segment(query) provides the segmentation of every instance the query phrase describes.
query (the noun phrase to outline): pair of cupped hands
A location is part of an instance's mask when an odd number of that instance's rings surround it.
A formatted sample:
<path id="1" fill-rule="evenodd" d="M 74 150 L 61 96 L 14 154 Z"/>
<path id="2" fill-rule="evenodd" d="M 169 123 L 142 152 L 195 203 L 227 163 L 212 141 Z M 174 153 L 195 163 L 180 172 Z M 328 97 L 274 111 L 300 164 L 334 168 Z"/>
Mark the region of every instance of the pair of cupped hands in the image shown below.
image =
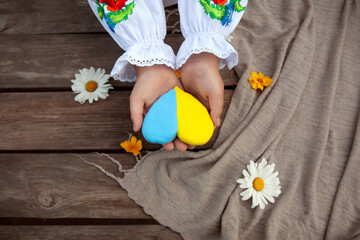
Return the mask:
<path id="1" fill-rule="evenodd" d="M 215 127 L 220 126 L 220 117 L 223 110 L 224 96 L 224 84 L 218 69 L 218 57 L 210 53 L 203 53 L 191 55 L 185 64 L 181 67 L 181 82 L 173 70 L 165 65 L 157 65 L 141 67 L 135 66 L 137 74 L 137 80 L 130 96 L 130 105 L 131 119 L 133 123 L 133 131 L 138 132 L 141 128 L 144 116 L 156 100 L 176 86 L 191 94 L 199 100 L 208 110 Z M 188 149 L 192 149 L 196 146 L 188 145 L 177 138 L 171 142 L 163 145 L 166 150 L 171 151 L 176 147 L 180 151 L 185 151 Z"/>

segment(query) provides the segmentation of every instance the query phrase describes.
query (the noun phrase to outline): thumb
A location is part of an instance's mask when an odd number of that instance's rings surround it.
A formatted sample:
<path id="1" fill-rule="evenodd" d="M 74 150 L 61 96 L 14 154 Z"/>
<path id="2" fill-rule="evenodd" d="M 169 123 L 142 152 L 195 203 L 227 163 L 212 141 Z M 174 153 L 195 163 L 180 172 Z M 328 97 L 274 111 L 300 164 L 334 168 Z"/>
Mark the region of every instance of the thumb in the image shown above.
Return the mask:
<path id="1" fill-rule="evenodd" d="M 224 99 L 224 92 L 222 91 L 221 93 L 215 94 L 209 97 L 210 115 L 213 122 L 216 127 L 219 127 L 220 125 L 220 117 L 222 113 L 223 109 Z"/>
<path id="2" fill-rule="evenodd" d="M 134 132 L 138 132 L 141 128 L 143 120 L 144 106 L 145 103 L 144 102 L 141 98 L 130 96 L 130 105 L 131 119 L 133 123 L 133 130 Z"/>

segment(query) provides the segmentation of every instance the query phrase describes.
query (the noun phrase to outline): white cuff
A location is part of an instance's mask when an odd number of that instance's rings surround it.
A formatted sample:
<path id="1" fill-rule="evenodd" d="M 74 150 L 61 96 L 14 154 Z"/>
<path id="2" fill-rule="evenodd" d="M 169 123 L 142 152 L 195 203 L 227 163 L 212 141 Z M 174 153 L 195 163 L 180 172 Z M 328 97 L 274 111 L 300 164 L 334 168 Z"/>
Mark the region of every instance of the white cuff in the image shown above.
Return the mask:
<path id="1" fill-rule="evenodd" d="M 176 60 L 175 55 L 171 47 L 163 42 L 163 40 L 155 39 L 157 40 L 150 40 L 138 42 L 130 47 L 116 62 L 111 72 L 111 76 L 116 80 L 132 82 L 136 81 L 137 78 L 135 69 L 132 65 L 143 66 L 151 66 L 155 64 L 164 64 L 173 69 L 175 69 L 175 62 Z"/>
<path id="2" fill-rule="evenodd" d="M 198 54 L 202 52 L 207 52 L 211 53 L 215 55 L 219 58 L 219 69 L 221 69 L 227 65 L 229 69 L 231 69 L 238 64 L 238 54 L 234 47 L 230 43 L 226 41 L 226 37 L 221 33 L 200 32 L 198 33 L 186 36 L 184 41 L 181 46 L 178 52 L 176 60 L 176 68 L 180 69 L 181 67 L 187 60 L 192 54 Z"/>

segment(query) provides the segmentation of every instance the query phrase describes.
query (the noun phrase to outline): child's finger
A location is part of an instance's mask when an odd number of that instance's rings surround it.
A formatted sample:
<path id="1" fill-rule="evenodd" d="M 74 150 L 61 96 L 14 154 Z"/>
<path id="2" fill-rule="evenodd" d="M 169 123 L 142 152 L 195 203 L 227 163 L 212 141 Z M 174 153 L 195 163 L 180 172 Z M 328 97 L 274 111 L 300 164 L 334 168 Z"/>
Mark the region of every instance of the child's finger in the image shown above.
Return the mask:
<path id="1" fill-rule="evenodd" d="M 133 130 L 134 132 L 138 132 L 141 128 L 143 120 L 144 106 L 144 101 L 141 99 L 136 97 L 130 96 L 130 105 L 131 119 L 133 123 Z"/>
<path id="2" fill-rule="evenodd" d="M 185 152 L 187 149 L 187 144 L 186 144 L 177 138 L 174 140 L 174 143 L 177 149 L 181 152 Z"/>
<path id="3" fill-rule="evenodd" d="M 191 150 L 192 150 L 197 146 L 193 145 L 188 145 L 188 149 Z"/>
<path id="4" fill-rule="evenodd" d="M 220 117 L 222 113 L 223 109 L 224 99 L 224 93 L 222 92 L 220 93 L 214 94 L 213 96 L 209 96 L 210 114 L 210 115 L 215 126 L 219 127 L 221 122 Z"/>
<path id="5" fill-rule="evenodd" d="M 163 144 L 163 147 L 168 151 L 173 151 L 174 149 L 174 143 L 173 142 L 169 142 L 171 143 Z"/>

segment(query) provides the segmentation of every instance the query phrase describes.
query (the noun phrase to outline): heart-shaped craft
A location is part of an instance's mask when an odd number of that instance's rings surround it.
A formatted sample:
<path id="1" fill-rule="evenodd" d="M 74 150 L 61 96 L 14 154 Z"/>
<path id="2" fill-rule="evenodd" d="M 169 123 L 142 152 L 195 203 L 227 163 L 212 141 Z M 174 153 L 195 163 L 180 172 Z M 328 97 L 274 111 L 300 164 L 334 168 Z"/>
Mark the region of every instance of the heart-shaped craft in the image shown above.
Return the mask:
<path id="1" fill-rule="evenodd" d="M 214 131 L 214 126 L 210 116 L 206 108 L 195 98 L 190 94 L 185 92 L 176 86 L 175 88 L 171 90 L 159 98 L 152 106 L 145 117 L 142 127 L 142 132 L 145 139 L 152 143 L 166 144 L 174 140 L 176 136 L 182 141 L 190 145 L 203 145 L 209 141 Z"/>

